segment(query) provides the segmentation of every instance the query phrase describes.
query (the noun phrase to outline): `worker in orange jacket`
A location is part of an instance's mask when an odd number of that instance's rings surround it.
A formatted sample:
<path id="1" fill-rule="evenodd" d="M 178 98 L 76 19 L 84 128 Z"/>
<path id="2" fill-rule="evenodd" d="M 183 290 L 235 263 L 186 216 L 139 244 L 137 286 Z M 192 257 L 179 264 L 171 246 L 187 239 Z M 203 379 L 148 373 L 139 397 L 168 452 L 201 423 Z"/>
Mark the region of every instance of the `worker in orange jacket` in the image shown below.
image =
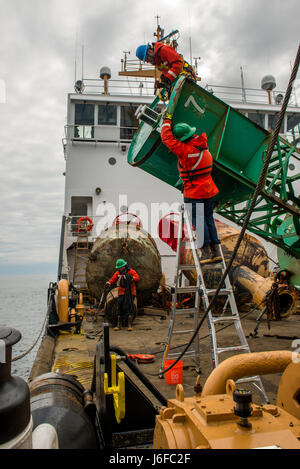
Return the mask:
<path id="1" fill-rule="evenodd" d="M 219 244 L 220 244 L 213 216 L 214 202 L 214 198 L 219 191 L 211 176 L 213 165 L 213 160 L 208 148 L 206 132 L 199 135 L 195 134 L 197 128 L 191 127 L 185 123 L 179 123 L 175 125 L 172 133 L 171 119 L 167 118 L 163 122 L 161 133 L 162 142 L 178 157 L 178 164 L 179 174 L 183 184 L 183 192 L 185 204 L 191 204 L 192 220 L 193 227 L 197 232 L 197 217 L 196 215 L 200 213 L 198 204 L 203 204 L 204 212 L 204 238 L 201 250 L 202 259 L 216 258 L 220 256 Z"/>
<path id="2" fill-rule="evenodd" d="M 106 284 L 106 288 L 112 288 L 116 283 L 118 286 L 118 292 L 117 315 L 117 324 L 114 330 L 119 330 L 122 325 L 124 317 L 128 317 L 128 330 L 132 331 L 132 325 L 136 312 L 134 301 L 136 296 L 136 283 L 141 279 L 135 270 L 130 268 L 129 267 L 126 261 L 122 259 L 118 259 L 116 263 L 116 269 L 118 269 L 111 278 Z"/>
<path id="3" fill-rule="evenodd" d="M 165 87 L 169 94 L 173 84 L 180 74 L 183 73 L 196 81 L 196 76 L 192 66 L 187 63 L 179 53 L 172 47 L 156 41 L 155 43 L 139 46 L 136 51 L 137 57 L 142 61 L 150 63 L 158 67 L 162 74 L 160 78 L 161 82 L 156 86 L 159 88 Z"/>

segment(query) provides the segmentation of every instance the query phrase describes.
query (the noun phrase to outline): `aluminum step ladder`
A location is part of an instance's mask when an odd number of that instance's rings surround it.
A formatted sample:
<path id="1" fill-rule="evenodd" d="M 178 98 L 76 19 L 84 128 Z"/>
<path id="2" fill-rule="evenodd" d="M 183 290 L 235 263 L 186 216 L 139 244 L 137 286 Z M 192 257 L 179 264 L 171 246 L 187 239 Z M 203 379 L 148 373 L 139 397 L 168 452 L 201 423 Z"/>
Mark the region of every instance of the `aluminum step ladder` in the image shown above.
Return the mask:
<path id="1" fill-rule="evenodd" d="M 171 290 L 172 296 L 172 300 L 171 315 L 167 338 L 165 344 L 165 348 L 161 365 L 161 371 L 163 371 L 165 360 L 178 357 L 182 352 L 174 352 L 170 353 L 171 340 L 173 335 L 182 334 L 188 334 L 193 335 L 198 325 L 200 304 L 200 294 L 202 290 L 201 270 L 200 266 L 199 259 L 193 238 L 192 229 L 188 239 L 183 239 L 182 232 L 185 224 L 187 227 L 186 218 L 186 212 L 182 204 L 178 230 L 176 256 L 176 271 L 174 279 L 174 284 Z M 195 366 L 197 373 L 200 373 L 200 353 L 199 334 L 194 339 L 193 344 L 185 354 L 185 356 L 194 356 Z M 190 308 L 177 308 L 178 296 L 183 293 L 194 293 L 194 305 Z M 184 270 L 193 270 L 196 268 L 197 274 L 197 281 L 195 286 L 182 286 L 183 276 Z M 193 329 L 184 329 L 175 326 L 180 316 L 181 317 L 188 315 L 193 317 Z M 191 247 L 193 255 L 194 264 L 181 264 L 182 247 Z"/>
<path id="2" fill-rule="evenodd" d="M 162 365 L 162 370 L 164 365 L 164 360 L 168 357 L 180 356 L 180 353 L 169 353 L 173 333 L 182 334 L 189 331 L 175 330 L 175 325 L 178 315 L 182 314 L 193 313 L 194 317 L 194 329 L 188 332 L 194 333 L 198 325 L 199 311 L 199 302 L 201 298 L 205 314 L 207 310 L 210 302 L 209 298 L 213 296 L 216 290 L 211 288 L 206 288 L 202 269 L 202 265 L 209 264 L 214 264 L 214 269 L 219 270 L 222 276 L 225 271 L 226 265 L 221 246 L 219 244 L 220 257 L 201 261 L 198 254 L 197 247 L 197 243 L 190 219 L 190 214 L 183 204 L 181 208 L 178 236 L 176 258 L 176 272 L 172 294 L 172 307 L 170 323 L 165 348 Z M 218 293 L 226 298 L 225 305 L 221 316 L 215 316 L 210 309 L 206 317 L 210 334 L 212 360 L 214 369 L 219 363 L 219 356 L 225 352 L 240 352 L 251 353 L 251 351 L 243 331 L 232 287 L 227 274 L 221 289 Z M 234 343 L 229 347 L 219 347 L 217 341 L 217 332 L 215 326 L 219 323 L 232 323 L 235 327 L 238 343 Z M 268 403 L 269 401 L 263 386 L 260 376 L 253 376 L 237 380 L 237 384 L 247 383 L 253 387 L 259 395 L 262 403 Z M 181 310 L 176 308 L 177 300 L 177 294 L 186 292 L 195 292 L 194 308 L 186 309 Z M 182 287 L 178 284 L 184 270 L 196 270 L 197 276 L 196 286 Z M 185 265 L 180 263 L 182 247 L 189 243 L 192 253 L 194 264 Z M 195 356 L 196 370 L 200 372 L 200 356 L 199 335 L 197 335 L 194 341 L 194 349 L 186 352 Z M 182 239 L 182 235 L 184 224 L 187 230 L 189 241 L 185 243 Z M 228 305 L 230 309 L 230 313 L 223 314 Z"/>

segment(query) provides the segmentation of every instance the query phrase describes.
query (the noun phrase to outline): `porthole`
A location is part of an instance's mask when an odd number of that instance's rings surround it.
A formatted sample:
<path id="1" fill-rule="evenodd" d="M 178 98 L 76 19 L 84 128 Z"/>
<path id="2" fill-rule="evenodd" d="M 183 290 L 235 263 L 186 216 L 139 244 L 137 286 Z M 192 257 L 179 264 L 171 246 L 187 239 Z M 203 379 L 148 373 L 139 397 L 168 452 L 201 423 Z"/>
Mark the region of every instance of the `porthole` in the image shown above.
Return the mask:
<path id="1" fill-rule="evenodd" d="M 110 165 L 115 165 L 117 161 L 116 162 L 116 158 L 112 157 L 111 156 L 108 161 Z"/>

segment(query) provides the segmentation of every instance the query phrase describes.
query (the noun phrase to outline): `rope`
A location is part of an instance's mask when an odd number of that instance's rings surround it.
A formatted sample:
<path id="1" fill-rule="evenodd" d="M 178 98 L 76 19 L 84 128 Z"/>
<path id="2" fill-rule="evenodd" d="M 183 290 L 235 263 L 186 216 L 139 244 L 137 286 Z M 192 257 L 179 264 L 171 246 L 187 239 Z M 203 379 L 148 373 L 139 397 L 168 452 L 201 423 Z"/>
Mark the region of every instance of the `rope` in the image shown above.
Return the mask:
<path id="1" fill-rule="evenodd" d="M 168 371 L 173 367 L 174 367 L 187 351 L 195 339 L 204 321 L 215 302 L 224 281 L 230 270 L 240 245 L 248 225 L 251 216 L 256 203 L 257 198 L 264 186 L 265 179 L 270 161 L 281 127 L 292 90 L 294 81 L 296 77 L 300 60 L 300 45 L 299 45 L 294 65 L 284 99 L 276 125 L 267 153 L 265 161 L 248 211 L 231 258 L 226 268 L 218 286 L 206 310 L 193 335 L 183 352 L 181 354 L 170 367 L 159 372 L 156 376 L 160 376 Z"/>
<path id="2" fill-rule="evenodd" d="M 50 303 L 51 296 L 50 295 L 48 302 L 47 310 L 43 324 L 39 334 L 37 338 L 33 344 L 28 350 L 16 357 L 12 358 L 12 361 L 16 361 L 26 356 L 35 346 L 39 340 L 45 327 L 46 321 L 48 318 L 49 313 Z"/>

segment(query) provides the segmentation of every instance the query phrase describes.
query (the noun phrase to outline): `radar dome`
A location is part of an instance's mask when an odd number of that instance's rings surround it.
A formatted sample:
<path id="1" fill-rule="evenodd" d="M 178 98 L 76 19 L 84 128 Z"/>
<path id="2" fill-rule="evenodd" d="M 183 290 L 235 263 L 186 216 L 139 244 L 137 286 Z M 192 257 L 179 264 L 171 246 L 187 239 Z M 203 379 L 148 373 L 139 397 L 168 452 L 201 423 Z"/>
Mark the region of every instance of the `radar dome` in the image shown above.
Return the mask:
<path id="1" fill-rule="evenodd" d="M 100 78 L 103 79 L 107 77 L 109 80 L 111 77 L 111 71 L 109 67 L 103 66 L 100 70 Z"/>
<path id="2" fill-rule="evenodd" d="M 276 86 L 276 81 L 274 76 L 270 75 L 267 75 L 263 77 L 261 81 L 261 88 L 264 90 L 269 91 L 273 90 Z"/>

